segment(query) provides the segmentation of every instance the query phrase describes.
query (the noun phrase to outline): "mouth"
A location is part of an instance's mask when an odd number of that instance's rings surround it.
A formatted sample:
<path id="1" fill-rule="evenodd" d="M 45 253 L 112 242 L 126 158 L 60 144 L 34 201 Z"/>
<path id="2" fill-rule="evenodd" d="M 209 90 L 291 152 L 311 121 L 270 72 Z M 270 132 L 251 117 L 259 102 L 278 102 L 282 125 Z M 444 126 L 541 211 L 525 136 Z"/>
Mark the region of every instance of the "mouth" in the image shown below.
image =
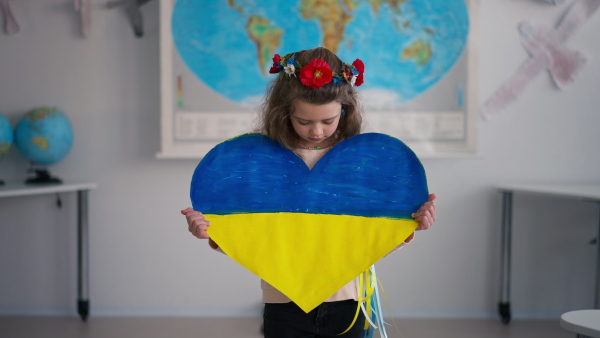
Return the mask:
<path id="1" fill-rule="evenodd" d="M 308 139 L 312 142 L 318 143 L 322 142 L 325 138 L 310 138 Z"/>

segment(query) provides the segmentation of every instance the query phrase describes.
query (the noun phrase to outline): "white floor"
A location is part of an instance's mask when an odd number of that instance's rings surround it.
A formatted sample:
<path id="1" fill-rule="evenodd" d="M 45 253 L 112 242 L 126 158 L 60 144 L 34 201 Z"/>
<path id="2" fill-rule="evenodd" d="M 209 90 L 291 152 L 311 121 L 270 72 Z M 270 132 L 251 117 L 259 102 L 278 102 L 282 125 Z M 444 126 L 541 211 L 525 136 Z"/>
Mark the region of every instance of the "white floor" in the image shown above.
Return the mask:
<path id="1" fill-rule="evenodd" d="M 0 337 L 5 338 L 127 338 L 261 338 L 260 330 L 261 318 L 174 318 L 126 317 L 111 318 L 107 317 L 91 317 L 85 323 L 74 317 L 40 317 L 0 316 Z M 560 327 L 559 319 L 555 320 L 513 320 L 509 325 L 503 325 L 500 320 L 484 319 L 451 319 L 445 320 L 433 319 L 395 319 L 400 333 L 393 327 L 388 328 L 388 337 L 393 338 L 511 338 L 574 338 L 575 334 L 569 333 Z"/>

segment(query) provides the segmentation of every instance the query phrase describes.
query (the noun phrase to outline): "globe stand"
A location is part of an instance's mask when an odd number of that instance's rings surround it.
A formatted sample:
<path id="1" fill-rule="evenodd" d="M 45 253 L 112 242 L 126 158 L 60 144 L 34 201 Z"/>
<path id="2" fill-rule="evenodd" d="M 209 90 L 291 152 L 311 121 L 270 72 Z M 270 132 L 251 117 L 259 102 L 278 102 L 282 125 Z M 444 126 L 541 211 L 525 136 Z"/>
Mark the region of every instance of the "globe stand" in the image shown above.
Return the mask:
<path id="1" fill-rule="evenodd" d="M 50 172 L 46 169 L 34 169 L 29 171 L 31 172 L 32 171 L 36 173 L 35 177 L 30 178 L 25 181 L 26 184 L 51 184 L 62 183 L 61 179 L 55 177 L 51 177 Z"/>

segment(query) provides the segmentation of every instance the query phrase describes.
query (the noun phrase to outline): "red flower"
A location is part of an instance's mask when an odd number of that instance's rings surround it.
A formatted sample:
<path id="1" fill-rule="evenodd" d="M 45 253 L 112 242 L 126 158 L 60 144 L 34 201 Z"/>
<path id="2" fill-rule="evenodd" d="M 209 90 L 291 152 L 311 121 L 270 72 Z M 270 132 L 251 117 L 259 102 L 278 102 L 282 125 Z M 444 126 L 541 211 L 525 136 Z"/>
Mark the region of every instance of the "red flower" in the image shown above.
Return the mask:
<path id="1" fill-rule="evenodd" d="M 301 68 L 300 73 L 300 79 L 303 84 L 308 86 L 312 88 L 318 88 L 332 81 L 332 72 L 329 65 L 325 61 L 321 59 L 312 59 L 308 65 Z"/>
<path id="2" fill-rule="evenodd" d="M 269 73 L 279 73 L 282 69 L 281 65 L 280 64 L 281 58 L 279 54 L 274 54 L 274 57 L 272 58 L 273 62 L 273 66 L 270 68 Z"/>
<path id="3" fill-rule="evenodd" d="M 364 63 L 359 59 L 357 59 L 351 64 L 356 67 L 356 68 L 359 73 L 355 82 L 355 86 L 357 87 L 363 84 L 364 80 L 363 76 L 364 72 Z"/>

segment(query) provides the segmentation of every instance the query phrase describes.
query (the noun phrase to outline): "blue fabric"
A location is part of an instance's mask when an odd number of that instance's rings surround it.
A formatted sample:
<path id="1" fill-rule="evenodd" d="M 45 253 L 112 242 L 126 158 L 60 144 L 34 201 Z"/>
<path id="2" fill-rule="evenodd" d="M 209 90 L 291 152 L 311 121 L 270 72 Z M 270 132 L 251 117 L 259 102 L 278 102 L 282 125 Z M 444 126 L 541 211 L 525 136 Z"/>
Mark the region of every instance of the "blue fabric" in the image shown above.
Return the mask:
<path id="1" fill-rule="evenodd" d="M 367 133 L 355 136 L 341 142 L 327 152 L 311 171 L 297 155 L 265 136 L 258 134 L 246 134 L 221 143 L 211 150 L 198 165 L 193 175 L 190 194 L 194 209 L 207 214 L 264 213 L 291 212 L 317 214 L 349 215 L 369 217 L 387 217 L 397 219 L 406 219 L 429 199 L 425 172 L 416 155 L 400 140 L 383 134 Z"/>

